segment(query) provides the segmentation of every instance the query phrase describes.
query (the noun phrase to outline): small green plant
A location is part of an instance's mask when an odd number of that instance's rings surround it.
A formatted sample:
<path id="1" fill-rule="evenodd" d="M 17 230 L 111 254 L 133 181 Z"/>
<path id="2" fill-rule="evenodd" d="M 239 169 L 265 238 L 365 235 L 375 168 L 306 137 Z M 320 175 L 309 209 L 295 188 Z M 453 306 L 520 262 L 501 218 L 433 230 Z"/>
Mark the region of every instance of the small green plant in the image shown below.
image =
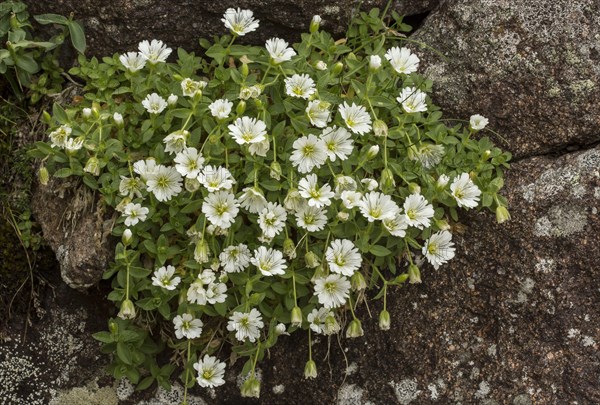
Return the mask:
<path id="1" fill-rule="evenodd" d="M 108 298 L 119 306 L 118 318 L 109 320 L 109 330 L 95 334 L 105 352 L 115 354 L 110 370 L 116 378 L 126 377 L 142 390 L 156 383 L 168 387 L 176 361 L 159 364 L 156 355 L 168 348 L 184 367 L 180 378 L 185 386 L 215 387 L 224 383 L 224 353 L 230 345 L 233 359 L 244 358 L 242 395 L 259 396 L 261 386 L 255 375 L 256 366 L 282 334 L 303 330 L 308 338 L 308 360 L 303 372 L 306 379 L 318 376 L 311 349 L 313 334 L 333 335 L 345 330 L 346 338 L 360 337 L 364 332 L 356 311 L 367 288 L 377 290 L 372 299 L 383 299 L 379 328 L 388 330 L 395 315 L 387 311 L 387 292 L 406 283 L 421 283 L 421 272 L 440 268 L 456 255 L 451 225 L 458 221 L 458 208 L 497 210 L 500 223 L 509 218 L 505 200 L 499 193 L 510 156 L 480 135 L 488 120 L 474 114 L 468 124 L 448 127 L 427 95 L 433 83 L 418 74 L 419 56 L 403 44 L 416 45 L 398 33 L 410 29 L 397 14 L 390 18 L 376 10 L 358 15 L 345 39 L 336 41 L 320 28 L 320 18 L 315 16 L 301 42 L 291 47 L 281 38 L 268 39 L 264 47 L 236 45 L 234 40 L 259 28 L 250 10 L 228 9 L 222 19 L 231 34 L 201 41 L 207 60 L 178 49 L 176 63 L 166 62 L 172 50 L 160 41 L 141 41 L 138 51 L 99 60 L 80 58 L 80 66 L 70 71 L 86 81 L 84 105 L 64 108 L 56 104 L 47 119 L 52 128 L 48 142 L 39 142 L 31 155 L 43 160 L 40 178 L 78 176 L 120 214 L 112 233 L 120 238 L 112 265 L 104 275 L 114 286 Z"/>
<path id="2" fill-rule="evenodd" d="M 32 39 L 30 16 L 24 3 L 16 1 L 5 1 L 0 4 L 0 41 L 7 48 L 0 48 L 0 72 L 10 85 L 14 95 L 22 101 L 24 97 L 24 87 L 32 91 L 28 101 L 34 104 L 44 95 L 60 91 L 62 83 L 60 75 L 61 71 L 58 62 L 58 50 L 68 35 L 74 47 L 77 51 L 83 54 L 87 46 L 81 25 L 73 19 L 54 14 L 47 14 L 33 17 L 40 24 L 54 24 L 63 27 L 62 31 L 47 41 L 40 41 Z"/>

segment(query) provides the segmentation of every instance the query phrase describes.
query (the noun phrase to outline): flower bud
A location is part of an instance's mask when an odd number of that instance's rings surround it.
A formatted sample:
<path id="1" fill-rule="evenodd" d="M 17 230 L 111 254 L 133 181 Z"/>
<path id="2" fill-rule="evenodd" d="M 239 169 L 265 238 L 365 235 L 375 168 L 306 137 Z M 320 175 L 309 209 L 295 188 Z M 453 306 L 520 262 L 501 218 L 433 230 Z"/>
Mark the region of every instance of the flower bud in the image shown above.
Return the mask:
<path id="1" fill-rule="evenodd" d="M 38 178 L 41 184 L 45 186 L 48 184 L 49 180 L 49 173 L 46 167 L 42 165 L 39 170 L 38 173 Z"/>
<path id="2" fill-rule="evenodd" d="M 292 326 L 295 326 L 300 327 L 302 324 L 303 318 L 301 309 L 297 306 L 296 306 L 292 309 L 291 314 L 291 322 Z"/>
<path id="3" fill-rule="evenodd" d="M 221 273 L 221 275 L 219 277 L 219 282 L 222 283 L 227 283 L 229 279 L 229 277 L 227 273 Z"/>
<path id="4" fill-rule="evenodd" d="M 378 186 L 378 182 L 375 180 L 370 178 L 366 178 L 361 180 L 361 183 L 364 184 L 368 191 L 374 191 Z"/>
<path id="5" fill-rule="evenodd" d="M 279 323 L 275 328 L 275 334 L 279 336 L 284 334 L 289 335 L 289 333 L 287 333 L 285 324 L 281 323 Z"/>
<path id="6" fill-rule="evenodd" d="M 438 219 L 440 220 L 435 220 L 436 225 L 438 229 L 442 231 L 445 230 L 449 231 L 451 228 L 450 224 L 445 220 L 443 219 Z"/>
<path id="7" fill-rule="evenodd" d="M 241 67 L 241 74 L 244 79 L 248 76 L 249 72 L 249 68 L 247 63 L 243 63 Z"/>
<path id="8" fill-rule="evenodd" d="M 420 271 L 417 265 L 413 264 L 411 264 L 408 269 L 409 281 L 410 284 L 419 284 L 422 282 L 421 279 Z"/>
<path id="9" fill-rule="evenodd" d="M 167 102 L 169 106 L 175 106 L 178 100 L 178 96 L 174 94 L 172 94 L 167 98 Z"/>
<path id="10" fill-rule="evenodd" d="M 260 381 L 255 377 L 253 373 L 242 385 L 241 389 L 241 393 L 242 397 L 251 397 L 260 398 Z"/>
<path id="11" fill-rule="evenodd" d="M 273 162 L 270 166 L 270 177 L 276 180 L 280 180 L 282 172 L 281 165 L 277 162 Z"/>
<path id="12" fill-rule="evenodd" d="M 383 191 L 384 190 L 388 190 L 394 187 L 395 187 L 395 182 L 393 174 L 390 169 L 387 168 L 382 171 L 380 179 L 380 185 Z"/>
<path id="13" fill-rule="evenodd" d="M 128 228 L 123 231 L 122 238 L 121 238 L 123 245 L 128 246 L 129 246 L 133 238 L 132 231 Z"/>
<path id="14" fill-rule="evenodd" d="M 483 161 L 487 160 L 490 156 L 491 155 L 491 151 L 489 150 L 487 150 L 483 152 L 482 157 L 482 161 Z"/>
<path id="15" fill-rule="evenodd" d="M 366 281 L 364 277 L 360 271 L 356 271 L 351 277 L 351 286 L 354 291 L 358 291 L 365 290 L 367 286 Z"/>
<path id="16" fill-rule="evenodd" d="M 342 71 L 344 67 L 343 63 L 341 62 L 337 62 L 334 66 L 332 70 L 332 73 L 334 77 L 340 74 Z"/>
<path id="17" fill-rule="evenodd" d="M 420 194 L 421 192 L 421 188 L 417 183 L 411 182 L 408 186 L 409 192 L 412 194 Z"/>
<path id="18" fill-rule="evenodd" d="M 364 333 L 360 320 L 356 319 L 353 319 L 347 329 L 346 334 L 346 338 L 351 338 L 360 337 L 364 335 Z"/>
<path id="19" fill-rule="evenodd" d="M 320 16 L 318 15 L 314 15 L 311 21 L 310 26 L 310 33 L 314 33 L 318 31 L 320 27 L 320 24 L 322 20 Z"/>
<path id="20" fill-rule="evenodd" d="M 242 115 L 245 111 L 246 107 L 246 102 L 242 100 L 238 103 L 238 104 L 236 108 L 236 112 L 238 115 Z"/>
<path id="21" fill-rule="evenodd" d="M 436 187 L 441 190 L 445 188 L 449 181 L 449 177 L 445 174 L 441 174 L 443 175 L 440 175 L 436 183 Z"/>
<path id="22" fill-rule="evenodd" d="M 327 70 L 327 65 L 324 61 L 320 60 L 315 64 L 315 68 L 318 70 L 322 71 Z"/>
<path id="23" fill-rule="evenodd" d="M 378 70 L 381 66 L 381 57 L 378 55 L 371 55 L 370 57 L 369 64 L 369 68 L 371 72 L 374 72 Z"/>
<path id="24" fill-rule="evenodd" d="M 496 209 L 496 215 L 497 223 L 501 224 L 511 219 L 510 213 L 509 212 L 506 207 L 502 206 L 498 206 Z"/>
<path id="25" fill-rule="evenodd" d="M 122 319 L 126 320 L 127 319 L 132 319 L 136 316 L 136 312 L 134 304 L 130 299 L 125 299 L 122 303 L 120 309 L 120 310 L 117 316 Z"/>
<path id="26" fill-rule="evenodd" d="M 374 135 L 380 137 L 387 136 L 388 132 L 388 127 L 386 123 L 382 120 L 378 119 L 373 123 L 373 129 Z"/>
<path id="27" fill-rule="evenodd" d="M 388 311 L 386 310 L 382 310 L 379 316 L 379 328 L 382 330 L 386 331 L 390 329 L 390 323 L 391 323 L 390 319 L 390 315 Z"/>
<path id="28" fill-rule="evenodd" d="M 197 191 L 200 187 L 200 182 L 195 178 L 186 177 L 184 183 L 186 191 L 191 192 L 191 193 Z"/>
<path id="29" fill-rule="evenodd" d="M 220 266 L 220 262 L 219 259 L 215 257 L 211 262 L 210 265 L 211 271 L 212 269 L 215 273 L 219 268 Z"/>
<path id="30" fill-rule="evenodd" d="M 123 117 L 120 113 L 116 112 L 113 115 L 113 119 L 118 128 L 122 128 L 124 124 Z"/>
<path id="31" fill-rule="evenodd" d="M 92 113 L 92 109 L 90 108 L 83 108 L 82 113 L 83 118 L 87 118 L 91 117 Z"/>
<path id="32" fill-rule="evenodd" d="M 100 106 L 98 103 L 94 102 L 92 105 L 92 113 L 95 119 L 98 119 L 100 116 L 100 111 L 101 107 Z"/>
<path id="33" fill-rule="evenodd" d="M 344 222 L 348 220 L 349 218 L 349 213 L 344 211 L 340 211 L 339 213 L 338 211 L 337 217 L 339 221 Z"/>
<path id="34" fill-rule="evenodd" d="M 89 173 L 95 176 L 97 176 L 100 174 L 99 161 L 95 156 L 91 156 L 88 160 L 84 168 L 84 171 Z"/>
<path id="35" fill-rule="evenodd" d="M 380 150 L 379 145 L 372 145 L 367 152 L 367 159 L 370 160 L 377 156 Z"/>
<path id="36" fill-rule="evenodd" d="M 206 263 L 209 261 L 209 248 L 208 244 L 205 239 L 201 239 L 197 242 L 194 253 L 194 258 L 199 264 Z"/>
<path id="37" fill-rule="evenodd" d="M 312 360 L 308 360 L 305 366 L 304 373 L 305 380 L 306 379 L 312 379 L 317 377 L 317 370 L 316 363 Z"/>
<path id="38" fill-rule="evenodd" d="M 48 124 L 50 123 L 52 118 L 50 114 L 46 111 L 45 110 L 42 114 L 42 118 L 45 123 Z"/>
<path id="39" fill-rule="evenodd" d="M 285 256 L 292 260 L 296 258 L 297 254 L 296 253 L 296 248 L 294 243 L 292 239 L 288 238 L 284 240 L 283 247 L 283 252 Z"/>
<path id="40" fill-rule="evenodd" d="M 308 268 L 315 268 L 319 266 L 320 265 L 320 261 L 318 257 L 314 252 L 311 251 L 305 254 L 305 262 Z"/>

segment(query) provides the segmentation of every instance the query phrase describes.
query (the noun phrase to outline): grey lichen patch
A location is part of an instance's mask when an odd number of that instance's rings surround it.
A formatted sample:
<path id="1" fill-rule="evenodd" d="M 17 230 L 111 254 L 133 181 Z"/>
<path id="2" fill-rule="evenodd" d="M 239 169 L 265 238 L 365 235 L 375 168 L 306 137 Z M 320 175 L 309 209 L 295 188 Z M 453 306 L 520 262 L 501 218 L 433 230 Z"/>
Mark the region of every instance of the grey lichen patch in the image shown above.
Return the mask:
<path id="1" fill-rule="evenodd" d="M 485 380 L 480 382 L 479 387 L 475 394 L 475 398 L 482 399 L 488 396 L 491 391 L 491 388 L 489 383 Z"/>
<path id="2" fill-rule="evenodd" d="M 595 87 L 595 83 L 587 78 L 586 80 L 579 80 L 572 83 L 569 87 L 576 97 L 586 96 L 593 91 Z"/>
<path id="3" fill-rule="evenodd" d="M 122 401 L 128 399 L 134 392 L 135 388 L 127 378 L 122 378 L 122 379 L 118 381 L 117 385 L 116 392 L 118 399 Z"/>
<path id="4" fill-rule="evenodd" d="M 0 387 L 0 398 L 10 404 L 26 403 L 30 405 L 41 405 L 45 404 L 45 393 L 49 388 L 41 378 L 44 374 L 44 371 L 40 369 L 40 365 L 30 356 L 19 353 L 16 349 L 16 347 L 0 346 Z M 19 392 L 19 387 L 28 385 L 31 381 L 36 382 L 37 386 L 35 390 L 31 390 L 25 395 Z"/>
<path id="5" fill-rule="evenodd" d="M 405 379 L 397 383 L 393 381 L 389 382 L 389 385 L 394 389 L 394 393 L 398 401 L 402 405 L 406 405 L 410 403 L 418 397 L 421 391 L 417 389 L 418 387 L 416 379 Z"/>
<path id="6" fill-rule="evenodd" d="M 516 396 L 513 400 L 512 404 L 515 405 L 532 405 L 532 401 L 530 395 L 526 394 L 521 394 Z"/>
<path id="7" fill-rule="evenodd" d="M 548 215 L 537 219 L 534 226 L 534 235 L 542 237 L 566 237 L 583 231 L 588 222 L 585 209 L 574 206 L 565 207 L 561 206 L 554 206 L 549 210 Z"/>
<path id="8" fill-rule="evenodd" d="M 538 272 L 546 274 L 549 273 L 554 272 L 556 269 L 556 261 L 552 258 L 542 258 L 538 260 L 538 261 L 535 265 L 535 270 Z"/>
<path id="9" fill-rule="evenodd" d="M 166 390 L 161 387 L 157 390 L 155 397 L 149 400 L 140 401 L 135 405 L 169 405 L 182 403 L 184 396 L 184 390 L 182 386 L 177 383 L 172 385 L 170 392 Z M 196 396 L 192 396 L 188 394 L 187 399 L 187 405 L 206 405 L 206 402 L 201 398 Z"/>
<path id="10" fill-rule="evenodd" d="M 373 403 L 369 401 L 364 398 L 364 390 L 356 385 L 354 384 L 343 384 L 338 391 L 337 402 L 338 405 L 373 405 Z"/>
<path id="11" fill-rule="evenodd" d="M 97 387 L 77 387 L 60 393 L 50 401 L 49 405 L 118 405 L 119 401 L 115 390 L 110 387 L 99 388 Z"/>

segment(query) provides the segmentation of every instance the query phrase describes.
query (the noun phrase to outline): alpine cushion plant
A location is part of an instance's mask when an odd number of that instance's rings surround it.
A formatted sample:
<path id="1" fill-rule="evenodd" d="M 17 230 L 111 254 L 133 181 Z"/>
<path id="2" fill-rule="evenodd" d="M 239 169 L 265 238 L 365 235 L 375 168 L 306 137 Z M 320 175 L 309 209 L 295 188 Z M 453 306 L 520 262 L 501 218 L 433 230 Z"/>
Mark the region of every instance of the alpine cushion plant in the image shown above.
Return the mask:
<path id="1" fill-rule="evenodd" d="M 127 377 L 142 390 L 155 382 L 166 387 L 175 365 L 157 363 L 157 353 L 168 348 L 184 359 L 181 379 L 186 386 L 216 387 L 224 383 L 226 345 L 232 345 L 233 358 L 245 357 L 243 395 L 258 396 L 261 390 L 254 368 L 281 335 L 304 329 L 308 334 L 309 355 L 304 374 L 309 379 L 318 375 L 311 349 L 311 334 L 334 335 L 344 330 L 348 338 L 364 334 L 355 310 L 366 287 L 379 289 L 373 299 L 384 298 L 378 325 L 386 331 L 392 321 L 386 306 L 387 288 L 422 281 L 418 264 L 426 260 L 437 270 L 459 253 L 452 242 L 451 223 L 458 221 L 458 209 L 496 209 L 499 221 L 509 219 L 505 199 L 498 194 L 509 156 L 477 133 L 487 123 L 483 117 L 472 118 L 470 126 L 445 126 L 441 113 L 426 95 L 433 84 L 418 74 L 419 57 L 404 37 L 392 33 L 409 29 L 394 12 L 389 19 L 375 11 L 360 14 L 353 22 L 345 39 L 336 41 L 320 29 L 317 15 L 299 44 L 290 47 L 286 41 L 273 37 L 262 47 L 234 45 L 236 37 L 255 31 L 260 25 L 250 10 L 228 9 L 222 19 L 231 34 L 216 38 L 215 44 L 201 39 L 208 59 L 202 59 L 180 49 L 175 64 L 166 61 L 172 50 L 160 41 L 142 41 L 139 54 L 132 52 L 99 61 L 80 59 L 80 66 L 70 71 L 86 82 L 84 103 L 66 108 L 54 105 L 49 143 L 38 143 L 34 155 L 42 159 L 42 169 L 58 177 L 78 176 L 118 212 L 112 232 L 122 240 L 116 246 L 115 261 L 105 274 L 115 288 L 108 297 L 120 307 L 119 317 L 109 320 L 109 330 L 94 336 L 104 343 L 103 351 L 116 354 L 110 369 L 115 378 Z M 346 326 L 342 314 L 349 309 L 351 318 Z"/>

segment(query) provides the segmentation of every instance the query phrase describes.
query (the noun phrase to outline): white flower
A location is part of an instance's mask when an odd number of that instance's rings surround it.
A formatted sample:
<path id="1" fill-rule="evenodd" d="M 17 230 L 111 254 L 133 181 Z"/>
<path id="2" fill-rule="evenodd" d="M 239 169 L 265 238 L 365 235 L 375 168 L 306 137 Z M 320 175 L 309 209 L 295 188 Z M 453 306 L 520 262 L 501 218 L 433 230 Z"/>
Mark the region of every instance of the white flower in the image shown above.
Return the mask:
<path id="1" fill-rule="evenodd" d="M 321 231 L 327 223 L 327 218 L 325 210 L 319 207 L 307 205 L 302 205 L 295 214 L 298 226 L 310 232 L 314 232 Z"/>
<path id="2" fill-rule="evenodd" d="M 399 213 L 400 209 L 390 196 L 382 193 L 372 191 L 363 196 L 360 202 L 359 209 L 360 207 L 361 212 L 369 222 L 373 222 L 376 220 L 381 220 L 392 219 Z"/>
<path id="3" fill-rule="evenodd" d="M 240 272 L 247 268 L 250 263 L 251 256 L 251 252 L 245 244 L 240 244 L 236 246 L 230 246 L 224 249 L 219 256 L 220 263 L 223 267 L 224 271 L 230 273 L 235 273 Z"/>
<path id="4" fill-rule="evenodd" d="M 290 158 L 293 166 L 301 173 L 308 173 L 315 167 L 319 168 L 320 166 L 324 164 L 327 158 L 327 146 L 323 140 L 318 138 L 312 134 L 294 140 L 293 147 L 294 150 Z"/>
<path id="5" fill-rule="evenodd" d="M 207 292 L 205 288 L 209 286 L 214 282 L 216 278 L 214 272 L 209 269 L 203 270 L 189 287 L 187 293 L 187 298 L 188 302 L 193 303 L 200 305 L 206 305 L 207 301 Z"/>
<path id="6" fill-rule="evenodd" d="M 335 188 L 335 197 L 340 199 L 342 192 L 347 191 L 356 191 L 357 187 L 356 181 L 350 176 L 345 176 L 339 175 L 334 178 Z"/>
<path id="7" fill-rule="evenodd" d="M 266 157 L 267 153 L 270 149 L 270 144 L 269 140 L 266 138 L 259 142 L 251 143 L 248 148 L 248 150 L 252 156 L 256 155 L 264 157 Z"/>
<path id="8" fill-rule="evenodd" d="M 253 12 L 250 10 L 241 10 L 239 7 L 237 10 L 233 8 L 228 8 L 224 14 L 224 18 L 220 20 L 225 24 L 225 27 L 229 29 L 234 36 L 242 36 L 257 29 L 259 25 L 259 20 L 255 20 L 253 17 Z"/>
<path id="9" fill-rule="evenodd" d="M 227 99 L 219 99 L 212 102 L 209 106 L 212 116 L 218 119 L 226 119 L 231 112 L 232 107 L 233 103 Z"/>
<path id="10" fill-rule="evenodd" d="M 153 285 L 169 290 L 174 290 L 181 281 L 181 277 L 173 277 L 176 269 L 173 266 L 169 265 L 165 267 L 161 267 L 155 271 L 153 277 L 152 276 Z"/>
<path id="11" fill-rule="evenodd" d="M 369 61 L 369 68 L 371 71 L 375 71 L 379 69 L 381 66 L 382 59 L 381 58 L 379 55 L 371 55 Z"/>
<path id="12" fill-rule="evenodd" d="M 156 161 L 152 158 L 144 160 L 139 160 L 133 164 L 133 169 L 135 173 L 139 174 L 142 180 L 146 181 L 149 175 L 155 172 L 157 168 Z"/>
<path id="13" fill-rule="evenodd" d="M 134 198 L 132 197 L 136 196 L 141 199 L 142 195 L 141 192 L 144 186 L 143 182 L 139 179 L 134 177 L 135 178 L 129 178 L 124 176 L 120 176 L 121 180 L 119 186 L 119 193 L 124 196 L 129 196 L 129 198 Z"/>
<path id="14" fill-rule="evenodd" d="M 202 171 L 198 176 L 198 181 L 210 192 L 222 190 L 227 190 L 231 189 L 235 181 L 229 170 L 223 167 L 216 167 L 209 165 L 204 167 Z"/>
<path id="15" fill-rule="evenodd" d="M 298 191 L 302 197 L 308 200 L 308 205 L 318 207 L 329 206 L 331 202 L 330 199 L 334 197 L 334 195 L 329 184 L 326 184 L 321 187 L 318 186 L 318 178 L 316 174 L 311 174 L 299 180 Z"/>
<path id="16" fill-rule="evenodd" d="M 229 133 L 238 144 L 244 144 L 261 142 L 266 139 L 266 126 L 264 122 L 255 118 L 244 116 L 236 119 L 234 123 L 228 126 Z"/>
<path id="17" fill-rule="evenodd" d="M 259 248 L 254 250 L 254 255 L 250 260 L 252 264 L 256 266 L 263 276 L 281 275 L 286 274 L 284 270 L 288 267 L 281 251 L 260 246 Z"/>
<path id="18" fill-rule="evenodd" d="M 251 213 L 256 214 L 260 213 L 267 205 L 267 201 L 264 196 L 261 190 L 255 187 L 247 187 L 242 190 L 243 192 L 239 199 L 240 206 L 245 209 Z"/>
<path id="19" fill-rule="evenodd" d="M 190 135 L 189 131 L 185 130 L 179 130 L 170 134 L 163 139 L 163 141 L 165 144 L 165 152 L 172 154 L 179 153 L 183 151 L 186 147 L 186 142 Z"/>
<path id="20" fill-rule="evenodd" d="M 378 183 L 375 179 L 369 178 L 363 178 L 365 179 L 361 179 L 361 184 L 362 184 L 366 187 L 368 191 L 373 191 L 378 188 L 379 184 Z"/>
<path id="21" fill-rule="evenodd" d="M 358 250 L 350 240 L 344 239 L 335 239 L 330 244 L 326 251 L 325 256 L 331 271 L 349 277 L 353 275 L 355 271 L 359 269 L 362 263 L 362 258 Z"/>
<path id="22" fill-rule="evenodd" d="M 90 117 L 92 113 L 92 109 L 90 108 L 83 108 L 82 111 L 82 115 L 84 118 L 88 118 Z"/>
<path id="23" fill-rule="evenodd" d="M 202 81 L 195 81 L 190 78 L 186 78 L 181 81 L 182 94 L 187 97 L 193 97 L 197 95 L 201 95 L 203 90 L 206 86 L 208 82 Z"/>
<path id="24" fill-rule="evenodd" d="M 399 237 L 405 237 L 406 233 L 405 231 L 408 227 L 408 222 L 407 224 L 406 216 L 398 213 L 394 218 L 383 220 L 383 225 L 385 228 L 391 235 Z"/>
<path id="25" fill-rule="evenodd" d="M 315 293 L 320 304 L 327 308 L 336 308 L 345 304 L 346 300 L 349 296 L 349 292 L 351 285 L 347 278 L 338 274 L 331 274 L 323 279 L 323 277 L 315 279 Z"/>
<path id="26" fill-rule="evenodd" d="M 444 145 L 438 145 L 425 143 L 415 151 L 414 155 L 408 154 L 412 161 L 413 160 L 419 161 L 425 168 L 429 169 L 440 163 L 445 153 Z"/>
<path id="27" fill-rule="evenodd" d="M 361 200 L 363 196 L 360 192 L 348 190 L 341 192 L 341 196 L 342 204 L 343 204 L 345 208 L 350 209 L 361 206 Z"/>
<path id="28" fill-rule="evenodd" d="M 288 211 L 292 212 L 296 212 L 302 207 L 308 203 L 304 200 L 297 189 L 290 189 L 287 194 L 284 200 L 284 206 Z"/>
<path id="29" fill-rule="evenodd" d="M 167 99 L 167 102 L 169 106 L 175 106 L 178 100 L 178 96 L 174 94 L 170 94 Z"/>
<path id="30" fill-rule="evenodd" d="M 203 322 L 199 319 L 194 319 L 191 314 L 186 313 L 182 315 L 177 315 L 173 320 L 175 330 L 176 338 L 181 339 L 184 337 L 188 339 L 194 339 L 200 337 L 202 332 Z"/>
<path id="31" fill-rule="evenodd" d="M 350 106 L 345 102 L 338 107 L 340 113 L 346 124 L 351 131 L 356 134 L 363 135 L 371 130 L 371 118 L 369 114 L 363 106 L 359 106 L 354 103 Z"/>
<path id="32" fill-rule="evenodd" d="M 268 202 L 265 208 L 260 213 L 258 219 L 258 223 L 265 237 L 269 238 L 273 238 L 283 230 L 287 217 L 287 213 L 283 206 L 272 202 Z"/>
<path id="33" fill-rule="evenodd" d="M 407 48 L 392 47 L 386 52 L 385 57 L 390 63 L 394 69 L 398 73 L 409 74 L 417 71 L 420 59 Z"/>
<path id="34" fill-rule="evenodd" d="M 230 318 L 227 326 L 227 330 L 232 331 L 236 331 L 235 335 L 238 340 L 243 342 L 247 339 L 251 342 L 255 342 L 260 336 L 260 330 L 264 325 L 260 312 L 253 307 L 249 313 L 235 312 Z"/>
<path id="35" fill-rule="evenodd" d="M 472 208 L 477 207 L 481 193 L 478 187 L 471 180 L 468 173 L 463 173 L 454 179 L 450 187 L 453 196 L 457 202 L 459 207 Z"/>
<path id="36" fill-rule="evenodd" d="M 120 55 L 119 59 L 121 63 L 125 68 L 131 72 L 135 72 L 140 70 L 144 67 L 146 63 L 146 59 L 144 58 L 142 54 L 134 52 L 127 52 L 127 53 Z"/>
<path id="37" fill-rule="evenodd" d="M 324 128 L 331 119 L 330 103 L 324 101 L 318 100 L 309 101 L 308 105 L 305 111 L 312 125 L 313 125 L 319 128 Z"/>
<path id="38" fill-rule="evenodd" d="M 49 136 L 52 143 L 52 147 L 64 148 L 66 141 L 72 132 L 72 128 L 67 125 L 62 125 L 62 126 L 51 132 Z"/>
<path id="39" fill-rule="evenodd" d="M 333 126 L 325 129 L 322 134 L 321 138 L 327 146 L 327 155 L 331 161 L 335 161 L 337 156 L 341 160 L 346 160 L 353 150 L 353 142 L 351 138 L 351 135 L 345 128 Z"/>
<path id="40" fill-rule="evenodd" d="M 425 243 L 422 249 L 423 254 L 436 270 L 443 264 L 452 259 L 455 255 L 455 250 L 453 242 L 451 242 L 452 234 L 445 230 L 444 231 L 438 232 L 432 235 Z"/>
<path id="41" fill-rule="evenodd" d="M 326 334 L 325 331 L 326 327 L 325 324 L 328 317 L 333 315 L 332 310 L 331 312 L 329 308 L 322 307 L 318 309 L 314 308 L 310 314 L 308 314 L 307 319 L 310 325 L 311 330 L 318 334 Z"/>
<path id="42" fill-rule="evenodd" d="M 135 203 L 128 203 L 125 207 L 122 215 L 126 217 L 124 222 L 127 227 L 136 225 L 140 221 L 142 222 L 146 220 L 149 209 L 145 207 L 143 207 L 139 204 Z"/>
<path id="43" fill-rule="evenodd" d="M 316 63 L 315 68 L 318 70 L 322 71 L 327 70 L 327 63 L 321 60 L 320 60 Z"/>
<path id="44" fill-rule="evenodd" d="M 470 116 L 470 127 L 473 131 L 477 131 L 481 130 L 485 128 L 489 122 L 489 120 L 483 116 L 478 114 L 477 114 Z"/>
<path id="45" fill-rule="evenodd" d="M 408 197 L 406 199 L 403 206 L 405 211 L 406 221 L 409 226 L 413 226 L 419 229 L 428 228 L 430 225 L 430 220 L 434 215 L 434 210 L 432 205 L 420 194 L 416 193 L 417 194 L 412 194 Z"/>
<path id="46" fill-rule="evenodd" d="M 315 84 L 311 77 L 306 74 L 298 75 L 300 74 L 295 74 L 290 77 L 285 79 L 286 92 L 289 96 L 302 98 L 307 99 L 316 91 Z"/>
<path id="47" fill-rule="evenodd" d="M 84 138 L 82 137 L 79 137 L 75 138 L 67 138 L 65 141 L 64 148 L 68 151 L 74 152 L 82 148 L 84 140 Z"/>
<path id="48" fill-rule="evenodd" d="M 226 301 L 227 295 L 224 293 L 228 290 L 226 284 L 222 283 L 212 283 L 207 286 L 206 292 L 206 299 L 208 303 L 213 305 L 217 303 L 222 303 Z"/>
<path id="49" fill-rule="evenodd" d="M 158 201 L 167 201 L 182 191 L 182 178 L 175 168 L 158 165 L 156 168 L 148 177 L 146 185 L 149 192 L 153 192 Z"/>
<path id="50" fill-rule="evenodd" d="M 397 97 L 397 101 L 402 104 L 404 109 L 407 113 L 411 113 L 422 112 L 427 111 L 426 97 L 426 93 L 422 92 L 414 87 L 408 87 L 401 90 L 400 97 Z"/>
<path id="51" fill-rule="evenodd" d="M 176 169 L 182 176 L 190 178 L 197 178 L 203 165 L 205 160 L 198 152 L 197 148 L 185 148 L 183 151 L 177 154 L 174 160 L 176 164 Z"/>
<path id="52" fill-rule="evenodd" d="M 143 58 L 147 60 L 151 64 L 155 64 L 159 62 L 166 62 L 166 60 L 171 53 L 173 49 L 167 47 L 162 41 L 153 39 L 150 43 L 146 40 L 139 43 L 138 48 L 140 53 Z"/>
<path id="53" fill-rule="evenodd" d="M 225 382 L 224 378 L 225 370 L 225 363 L 220 361 L 215 357 L 206 354 L 203 359 L 197 361 L 193 366 L 198 373 L 197 381 L 200 386 L 205 388 L 209 387 L 211 388 L 223 385 Z"/>
<path id="54" fill-rule="evenodd" d="M 146 96 L 142 103 L 142 104 L 149 113 L 154 114 L 160 114 L 168 105 L 166 101 L 160 96 L 156 92 Z"/>
<path id="55" fill-rule="evenodd" d="M 238 207 L 239 205 L 232 193 L 228 191 L 216 191 L 218 192 L 211 193 L 205 198 L 202 207 L 202 211 L 206 216 L 207 218 L 212 224 L 221 228 L 229 228 L 234 222 L 239 210 Z"/>
<path id="56" fill-rule="evenodd" d="M 296 55 L 296 53 L 293 49 L 288 47 L 288 43 L 282 39 L 276 38 L 271 39 L 267 40 L 265 46 L 274 64 L 279 64 L 283 62 L 291 60 L 292 57 Z"/>

